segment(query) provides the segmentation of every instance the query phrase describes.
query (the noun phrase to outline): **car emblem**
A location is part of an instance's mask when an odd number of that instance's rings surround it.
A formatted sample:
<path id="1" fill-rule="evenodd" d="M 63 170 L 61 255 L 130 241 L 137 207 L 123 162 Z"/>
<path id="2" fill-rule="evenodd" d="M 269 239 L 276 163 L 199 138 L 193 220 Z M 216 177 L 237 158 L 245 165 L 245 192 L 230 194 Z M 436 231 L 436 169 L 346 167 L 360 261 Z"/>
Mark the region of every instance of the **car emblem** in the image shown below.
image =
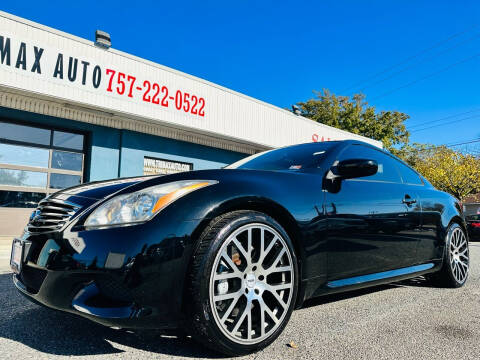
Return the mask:
<path id="1" fill-rule="evenodd" d="M 254 287 L 254 286 L 256 282 L 255 275 L 252 273 L 251 273 L 247 275 L 246 282 L 248 287 L 250 288 Z"/>
<path id="2" fill-rule="evenodd" d="M 38 220 L 38 219 L 40 216 L 41 215 L 41 211 L 37 209 L 33 211 L 30 217 L 30 222 L 34 222 L 34 221 Z"/>

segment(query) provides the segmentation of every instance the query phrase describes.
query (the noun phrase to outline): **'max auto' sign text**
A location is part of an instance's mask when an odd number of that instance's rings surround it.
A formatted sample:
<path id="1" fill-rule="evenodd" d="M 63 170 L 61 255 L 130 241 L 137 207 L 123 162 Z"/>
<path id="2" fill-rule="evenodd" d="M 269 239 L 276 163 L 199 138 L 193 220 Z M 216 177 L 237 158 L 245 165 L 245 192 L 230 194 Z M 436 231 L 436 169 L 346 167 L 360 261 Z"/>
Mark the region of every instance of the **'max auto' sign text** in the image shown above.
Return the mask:
<path id="1" fill-rule="evenodd" d="M 17 47 L 12 46 L 11 38 L 0 35 L 0 58 L 1 64 L 14 67 L 26 71 L 38 74 L 42 74 L 42 59 L 45 49 L 34 45 L 27 46 L 26 42 L 20 42 Z M 56 57 L 56 62 L 54 67 L 50 66 L 44 66 L 44 73 L 49 73 L 54 78 L 61 79 L 68 78 L 68 81 L 75 82 L 78 74 L 82 85 L 87 85 L 87 74 L 89 74 L 89 81 L 94 88 L 98 88 L 101 82 L 102 74 L 102 70 L 100 66 L 94 64 L 89 72 L 90 62 L 71 57 L 67 59 L 68 65 L 64 66 L 64 54 L 59 51 Z"/>
<path id="2" fill-rule="evenodd" d="M 194 116 L 205 117 L 205 100 L 202 96 L 179 89 L 175 89 L 150 79 L 140 79 L 133 73 L 128 73 L 114 67 L 97 63 L 88 59 L 72 56 L 63 52 L 41 46 L 27 41 L 17 40 L 10 36 L 0 35 L 0 66 L 9 68 L 13 70 L 26 72 L 36 76 L 42 76 L 63 82 L 68 85 L 74 85 L 134 100 L 165 108 L 170 108 Z"/>

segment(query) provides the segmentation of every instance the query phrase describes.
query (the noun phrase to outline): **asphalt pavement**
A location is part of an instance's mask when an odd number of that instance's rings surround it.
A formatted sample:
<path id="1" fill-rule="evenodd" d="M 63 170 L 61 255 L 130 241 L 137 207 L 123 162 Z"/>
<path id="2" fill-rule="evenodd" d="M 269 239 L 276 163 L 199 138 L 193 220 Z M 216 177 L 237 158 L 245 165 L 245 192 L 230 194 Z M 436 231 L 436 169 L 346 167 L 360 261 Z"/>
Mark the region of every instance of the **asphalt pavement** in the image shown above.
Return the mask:
<path id="1" fill-rule="evenodd" d="M 471 272 L 467 285 L 460 289 L 443 289 L 431 287 L 422 278 L 340 295 L 324 297 L 308 302 L 305 307 L 294 312 L 286 330 L 275 343 L 266 349 L 245 359 L 395 359 L 480 359 L 480 243 L 471 243 Z M 5 359 L 51 359 L 75 356 L 79 359 L 203 359 L 222 358 L 222 356 L 207 350 L 189 338 L 179 338 L 172 336 L 164 336 L 155 331 L 143 331 L 133 332 L 106 328 L 75 316 L 54 311 L 32 304 L 16 292 L 11 281 L 11 274 L 3 272 L 0 276 L 0 358 Z M 286 345 L 293 341 L 298 348 L 292 348 Z"/>

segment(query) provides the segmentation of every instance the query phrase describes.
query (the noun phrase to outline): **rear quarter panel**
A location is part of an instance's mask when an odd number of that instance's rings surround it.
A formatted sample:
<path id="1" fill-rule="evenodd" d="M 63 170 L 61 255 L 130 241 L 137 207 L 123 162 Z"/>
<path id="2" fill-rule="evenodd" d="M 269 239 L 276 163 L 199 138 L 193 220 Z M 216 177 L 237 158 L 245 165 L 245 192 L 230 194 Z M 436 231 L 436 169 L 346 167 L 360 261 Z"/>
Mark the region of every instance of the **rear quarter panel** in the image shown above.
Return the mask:
<path id="1" fill-rule="evenodd" d="M 462 208 L 458 200 L 449 194 L 438 190 L 432 187 L 419 189 L 418 193 L 420 197 L 422 210 L 422 221 L 421 240 L 418 244 L 417 253 L 417 258 L 418 262 L 442 259 L 444 251 L 446 238 L 448 227 L 452 221 L 456 221 L 466 229 Z"/>

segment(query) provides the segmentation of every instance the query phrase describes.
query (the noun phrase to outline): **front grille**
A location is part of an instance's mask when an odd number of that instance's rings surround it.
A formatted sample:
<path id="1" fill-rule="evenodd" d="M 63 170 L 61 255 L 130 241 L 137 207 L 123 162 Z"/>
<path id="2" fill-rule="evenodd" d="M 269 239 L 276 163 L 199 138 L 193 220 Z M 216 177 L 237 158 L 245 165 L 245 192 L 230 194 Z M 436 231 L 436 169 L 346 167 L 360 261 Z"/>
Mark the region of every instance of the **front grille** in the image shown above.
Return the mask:
<path id="1" fill-rule="evenodd" d="M 66 223 L 69 220 L 77 213 L 80 208 L 78 205 L 68 202 L 56 199 L 47 199 L 41 200 L 36 210 L 32 215 L 27 227 L 28 231 L 32 233 L 39 233 L 56 231 L 62 228 Z"/>
<path id="2" fill-rule="evenodd" d="M 44 281 L 48 271 L 42 269 L 38 269 L 27 265 L 23 265 L 20 275 L 20 279 L 30 293 L 36 294 L 39 290 Z"/>

